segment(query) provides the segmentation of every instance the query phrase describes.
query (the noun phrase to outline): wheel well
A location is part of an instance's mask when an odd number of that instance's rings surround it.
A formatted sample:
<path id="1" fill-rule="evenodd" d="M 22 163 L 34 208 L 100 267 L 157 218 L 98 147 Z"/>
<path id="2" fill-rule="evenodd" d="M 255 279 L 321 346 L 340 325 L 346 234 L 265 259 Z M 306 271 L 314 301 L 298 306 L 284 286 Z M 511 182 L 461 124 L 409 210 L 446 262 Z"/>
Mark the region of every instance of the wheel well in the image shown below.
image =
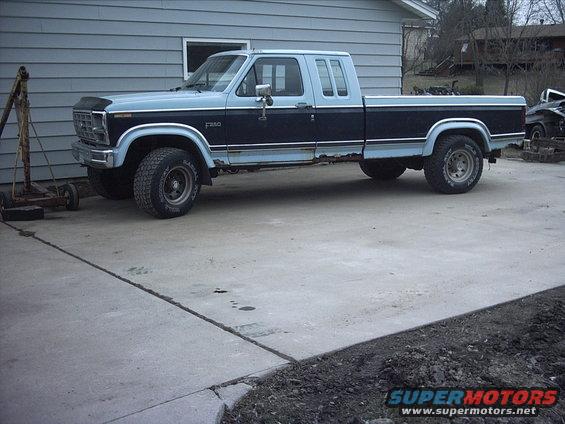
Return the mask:
<path id="1" fill-rule="evenodd" d="M 173 135 L 153 135 L 151 136 L 143 136 L 133 141 L 129 148 L 123 165 L 137 169 L 138 165 L 149 152 L 158 148 L 167 147 L 173 147 L 188 151 L 196 158 L 201 174 L 202 184 L 208 185 L 212 185 L 212 176 L 204 158 L 196 144 L 189 139 L 185 137 Z"/>
<path id="2" fill-rule="evenodd" d="M 475 141 L 481 150 L 484 156 L 487 154 L 487 147 L 483 138 L 481 134 L 478 130 L 470 128 L 462 128 L 460 129 L 454 129 L 446 130 L 440 133 L 437 138 L 438 139 L 446 137 L 450 135 L 463 135 L 467 136 Z"/>
<path id="3" fill-rule="evenodd" d="M 534 121 L 536 122 L 532 122 L 526 125 L 526 138 L 531 138 L 531 133 L 532 129 L 536 126 L 541 126 L 545 133 L 546 135 L 547 133 L 547 129 L 543 122 L 541 121 Z"/>

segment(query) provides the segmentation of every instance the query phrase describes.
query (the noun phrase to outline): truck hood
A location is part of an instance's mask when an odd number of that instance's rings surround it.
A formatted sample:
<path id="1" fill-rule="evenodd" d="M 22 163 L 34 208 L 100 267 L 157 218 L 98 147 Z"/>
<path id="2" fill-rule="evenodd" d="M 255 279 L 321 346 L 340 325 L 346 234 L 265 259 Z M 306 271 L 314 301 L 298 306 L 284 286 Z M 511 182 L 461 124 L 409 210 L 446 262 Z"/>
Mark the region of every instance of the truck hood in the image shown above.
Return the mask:
<path id="1" fill-rule="evenodd" d="M 555 113 L 561 116 L 565 116 L 565 111 L 564 113 L 565 105 L 565 100 L 561 100 L 559 101 L 555 101 L 551 102 L 541 103 L 530 108 L 527 112 L 527 116 L 533 115 L 540 112 L 547 111 Z"/>
<path id="2" fill-rule="evenodd" d="M 140 93 L 101 97 L 110 103 L 105 108 L 106 111 L 111 113 L 116 112 L 133 111 L 171 109 L 204 108 L 221 107 L 225 107 L 227 97 L 224 93 L 212 92 L 202 92 L 183 90 L 177 91 L 165 91 Z"/>

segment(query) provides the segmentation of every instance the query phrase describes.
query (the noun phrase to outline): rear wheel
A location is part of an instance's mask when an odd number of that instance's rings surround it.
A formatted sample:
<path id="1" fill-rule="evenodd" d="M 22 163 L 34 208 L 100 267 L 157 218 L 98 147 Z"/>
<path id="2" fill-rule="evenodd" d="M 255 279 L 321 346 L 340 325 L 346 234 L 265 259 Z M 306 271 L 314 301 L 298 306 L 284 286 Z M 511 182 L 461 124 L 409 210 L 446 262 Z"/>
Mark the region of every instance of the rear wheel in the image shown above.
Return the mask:
<path id="1" fill-rule="evenodd" d="M 361 170 L 368 176 L 376 180 L 392 180 L 401 176 L 406 171 L 406 167 L 400 164 L 394 159 L 380 159 L 376 160 L 360 161 L 359 163 Z"/>
<path id="2" fill-rule="evenodd" d="M 476 142 L 467 136 L 459 135 L 451 135 L 437 141 L 432 155 L 428 157 L 424 158 L 424 170 L 426 179 L 430 185 L 434 190 L 442 193 L 451 194 L 463 193 L 472 189 L 477 183 L 481 177 L 483 166 L 483 157 L 482 152 Z"/>
<path id="3" fill-rule="evenodd" d="M 95 191 L 100 195 L 108 199 L 113 200 L 129 199 L 133 197 L 133 171 L 127 168 L 105 169 L 99 169 L 88 167 L 88 176 L 90 184 Z"/>
<path id="4" fill-rule="evenodd" d="M 172 218 L 186 214 L 192 207 L 201 187 L 201 178 L 197 162 L 189 152 L 175 148 L 162 148 L 151 151 L 142 161 L 136 172 L 134 180 L 134 197 L 139 208 L 152 215 L 159 218 Z"/>

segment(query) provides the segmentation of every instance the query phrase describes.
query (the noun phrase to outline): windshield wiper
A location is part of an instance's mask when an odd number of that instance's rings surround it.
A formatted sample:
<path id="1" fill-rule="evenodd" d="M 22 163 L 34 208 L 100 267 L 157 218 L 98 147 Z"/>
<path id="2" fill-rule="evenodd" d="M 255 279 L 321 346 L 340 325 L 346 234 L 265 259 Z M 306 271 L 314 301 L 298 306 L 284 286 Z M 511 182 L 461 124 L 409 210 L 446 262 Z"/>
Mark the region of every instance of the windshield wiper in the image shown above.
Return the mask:
<path id="1" fill-rule="evenodd" d="M 195 87 L 204 87 L 208 86 L 208 84 L 204 82 L 199 82 L 197 83 L 193 83 L 185 85 L 185 88 L 196 88 L 196 89 L 200 94 L 201 92 L 201 90 Z"/>

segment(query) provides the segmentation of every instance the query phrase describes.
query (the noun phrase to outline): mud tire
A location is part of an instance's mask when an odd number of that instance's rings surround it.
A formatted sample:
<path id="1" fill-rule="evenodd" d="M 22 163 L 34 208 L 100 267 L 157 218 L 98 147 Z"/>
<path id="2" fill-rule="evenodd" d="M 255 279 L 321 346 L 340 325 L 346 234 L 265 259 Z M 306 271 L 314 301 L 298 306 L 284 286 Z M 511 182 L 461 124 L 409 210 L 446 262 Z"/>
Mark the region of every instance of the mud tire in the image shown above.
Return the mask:
<path id="1" fill-rule="evenodd" d="M 167 147 L 151 151 L 141 162 L 135 174 L 133 188 L 135 200 L 139 208 L 149 214 L 162 219 L 178 217 L 186 214 L 192 207 L 200 191 L 201 185 L 201 177 L 198 164 L 194 157 L 187 151 L 180 149 Z M 168 184 L 170 173 L 176 170 L 187 178 L 185 194 L 179 198 L 178 203 L 172 203 L 165 185 Z"/>
<path id="2" fill-rule="evenodd" d="M 475 141 L 469 137 L 462 135 L 449 135 L 437 141 L 435 145 L 433 154 L 431 156 L 424 158 L 424 171 L 426 179 L 429 184 L 435 191 L 446 194 L 456 194 L 468 192 L 478 183 L 482 174 L 483 166 L 483 155 L 481 150 Z M 465 172 L 465 176 L 460 179 L 454 179 L 453 172 L 450 171 L 450 159 L 459 154 L 469 159 L 466 162 L 470 170 Z"/>

